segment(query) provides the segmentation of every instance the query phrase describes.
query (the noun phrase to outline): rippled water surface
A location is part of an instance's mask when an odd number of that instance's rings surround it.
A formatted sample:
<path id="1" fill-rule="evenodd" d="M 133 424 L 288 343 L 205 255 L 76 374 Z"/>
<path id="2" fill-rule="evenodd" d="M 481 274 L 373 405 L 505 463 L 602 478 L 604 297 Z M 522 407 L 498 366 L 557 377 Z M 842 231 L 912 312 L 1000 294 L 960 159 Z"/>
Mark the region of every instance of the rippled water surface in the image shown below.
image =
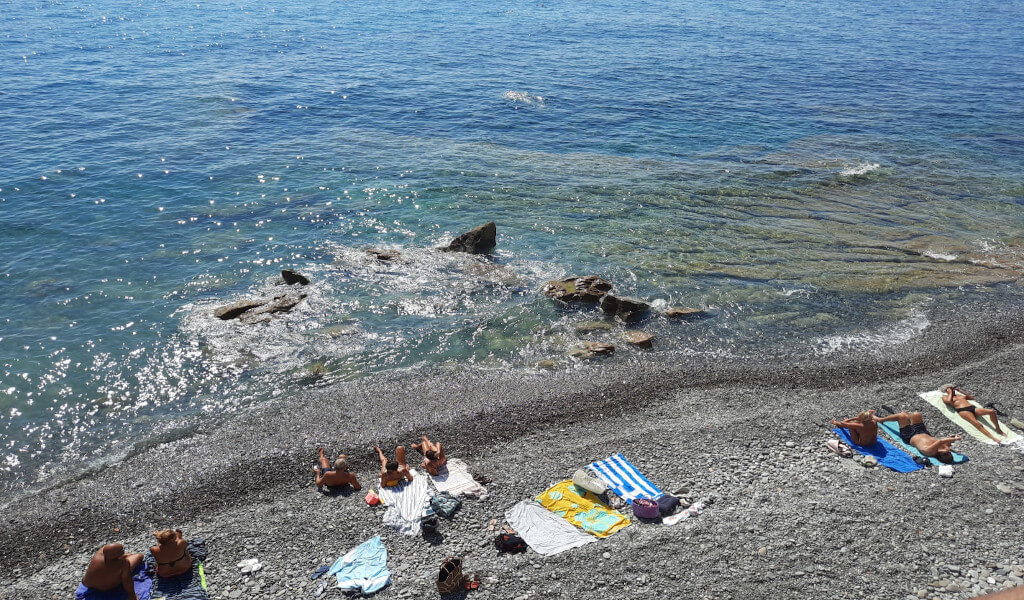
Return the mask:
<path id="1" fill-rule="evenodd" d="M 114 458 L 134 443 L 166 438 L 206 420 L 304 388 L 395 369 L 500 369 L 573 368 L 567 350 L 584 338 L 618 343 L 615 361 L 643 359 L 620 341 L 623 327 L 594 311 L 562 309 L 537 294 L 544 281 L 574 274 L 600 273 L 625 293 L 653 301 L 653 316 L 635 327 L 656 334 L 656 352 L 667 356 L 826 353 L 885 348 L 920 334 L 933 311 L 996 294 L 1017 302 L 1024 259 L 1024 6 L 1021 2 L 847 3 L 775 2 L 422 3 L 344 2 L 61 2 L 0 2 L 0 489 L 3 496 L 61 470 L 61 465 Z M 266 324 L 249 325 L 213 319 L 213 308 L 243 297 L 280 293 L 280 269 L 296 268 L 314 280 L 302 305 Z M 498 248 L 490 259 L 432 251 L 462 231 L 491 219 L 498 223 Z M 706 319 L 677 323 L 659 316 L 669 306 L 703 307 Z M 381 263 L 363 251 L 370 246 L 398 250 L 401 258 Z"/>

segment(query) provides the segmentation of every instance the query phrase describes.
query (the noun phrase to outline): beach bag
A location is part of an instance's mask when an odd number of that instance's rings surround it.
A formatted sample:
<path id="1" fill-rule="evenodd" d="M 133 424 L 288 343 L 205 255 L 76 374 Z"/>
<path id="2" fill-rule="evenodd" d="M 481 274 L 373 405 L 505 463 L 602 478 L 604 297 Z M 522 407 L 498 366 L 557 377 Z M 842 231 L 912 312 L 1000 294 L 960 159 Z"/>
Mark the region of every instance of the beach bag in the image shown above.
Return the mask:
<path id="1" fill-rule="evenodd" d="M 632 505 L 634 514 L 637 518 L 646 519 L 654 519 L 659 517 L 660 515 L 658 503 L 653 500 L 645 498 L 638 498 L 633 501 Z"/>
<path id="2" fill-rule="evenodd" d="M 658 508 L 661 515 L 669 515 L 675 512 L 681 501 L 676 497 L 671 495 L 665 494 L 657 499 Z"/>
<path id="3" fill-rule="evenodd" d="M 464 577 L 462 567 L 462 558 L 447 557 L 442 563 L 439 572 L 437 580 L 437 589 L 441 595 L 450 594 L 462 589 Z"/>
<path id="4" fill-rule="evenodd" d="M 504 533 L 497 536 L 495 540 L 495 546 L 499 551 L 513 554 L 525 551 L 527 546 L 524 540 L 518 536 L 506 533 Z"/>
<path id="5" fill-rule="evenodd" d="M 461 506 L 461 500 L 447 492 L 440 492 L 431 498 L 430 504 L 435 513 L 446 518 L 450 518 Z"/>

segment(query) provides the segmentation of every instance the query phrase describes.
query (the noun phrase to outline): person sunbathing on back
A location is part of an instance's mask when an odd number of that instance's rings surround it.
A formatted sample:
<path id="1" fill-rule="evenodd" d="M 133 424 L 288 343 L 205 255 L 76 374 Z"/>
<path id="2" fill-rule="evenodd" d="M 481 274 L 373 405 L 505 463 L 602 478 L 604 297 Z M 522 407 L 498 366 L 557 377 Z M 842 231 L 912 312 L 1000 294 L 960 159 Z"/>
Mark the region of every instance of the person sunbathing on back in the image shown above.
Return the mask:
<path id="1" fill-rule="evenodd" d="M 849 432 L 851 440 L 856 444 L 862 446 L 870 446 L 876 442 L 878 429 L 874 419 L 874 410 L 870 410 L 859 413 L 855 418 L 846 419 L 840 422 L 832 420 L 831 424 L 837 427 L 847 429 Z"/>
<path id="2" fill-rule="evenodd" d="M 396 449 L 396 460 L 388 460 L 379 447 L 375 447 L 381 462 L 381 472 L 380 479 L 382 487 L 391 487 L 399 485 L 404 480 L 412 481 L 413 477 L 405 461 L 405 446 L 398 446 Z"/>
<path id="3" fill-rule="evenodd" d="M 926 456 L 935 458 L 945 464 L 953 464 L 954 458 L 951 449 L 951 444 L 962 439 L 959 435 L 947 438 L 936 438 L 930 434 L 925 426 L 920 412 L 907 413 L 901 412 L 883 418 L 873 417 L 875 423 L 897 421 L 900 427 L 899 434 L 903 442 L 914 447 Z"/>
<path id="4" fill-rule="evenodd" d="M 974 397 L 966 392 L 953 386 L 948 386 L 942 390 L 946 393 L 943 398 L 943 402 L 958 413 L 960 417 L 972 424 L 983 433 L 997 443 L 1003 442 L 990 432 L 979 419 L 986 416 L 990 418 L 996 431 L 1001 435 L 1005 435 L 1000 426 L 994 409 L 986 408 L 979 408 L 970 402 Z"/>
<path id="5" fill-rule="evenodd" d="M 143 554 L 125 554 L 123 545 L 119 543 L 106 544 L 96 552 L 89 563 L 82 580 L 82 584 L 89 589 L 97 591 L 111 591 L 121 587 L 127 600 L 137 600 L 133 579 L 133 573 L 143 561 Z"/>
<path id="6" fill-rule="evenodd" d="M 345 454 L 339 454 L 331 467 L 326 457 L 324 448 L 320 447 L 318 451 L 318 457 L 319 467 L 313 466 L 314 481 L 319 490 L 325 485 L 329 488 L 339 489 L 346 485 L 351 485 L 354 490 L 360 490 L 361 486 L 354 474 L 349 472 L 347 458 Z"/>
<path id="7" fill-rule="evenodd" d="M 421 443 L 412 445 L 413 449 L 419 451 L 424 457 L 421 467 L 434 476 L 438 475 L 438 470 L 447 463 L 447 459 L 441 443 L 432 443 L 424 433 Z"/>

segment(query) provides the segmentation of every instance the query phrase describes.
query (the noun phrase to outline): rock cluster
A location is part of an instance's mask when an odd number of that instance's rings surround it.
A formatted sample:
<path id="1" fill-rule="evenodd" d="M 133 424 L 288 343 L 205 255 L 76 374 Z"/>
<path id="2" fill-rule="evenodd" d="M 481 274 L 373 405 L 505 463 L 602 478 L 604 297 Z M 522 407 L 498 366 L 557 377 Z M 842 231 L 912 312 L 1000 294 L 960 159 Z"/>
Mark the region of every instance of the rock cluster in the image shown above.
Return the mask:
<path id="1" fill-rule="evenodd" d="M 276 313 L 288 312 L 308 296 L 304 293 L 294 292 L 288 292 L 270 298 L 241 300 L 231 304 L 215 309 L 214 316 L 223 320 L 239 319 L 242 323 L 251 324 L 270 321 Z"/>
<path id="2" fill-rule="evenodd" d="M 610 283 L 595 275 L 581 277 L 574 276 L 561 280 L 555 280 L 547 282 L 543 289 L 543 293 L 553 299 L 567 303 L 597 304 L 614 286 Z"/>

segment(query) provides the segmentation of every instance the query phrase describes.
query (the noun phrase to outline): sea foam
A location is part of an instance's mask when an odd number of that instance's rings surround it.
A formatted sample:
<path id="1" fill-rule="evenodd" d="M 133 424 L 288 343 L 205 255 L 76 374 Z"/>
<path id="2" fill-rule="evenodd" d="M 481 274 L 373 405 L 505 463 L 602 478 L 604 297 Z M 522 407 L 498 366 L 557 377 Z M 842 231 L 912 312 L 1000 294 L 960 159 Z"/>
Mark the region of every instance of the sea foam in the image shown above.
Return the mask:
<path id="1" fill-rule="evenodd" d="M 858 163 L 860 164 L 843 169 L 840 173 L 840 175 L 848 177 L 864 175 L 880 168 L 879 163 Z"/>

